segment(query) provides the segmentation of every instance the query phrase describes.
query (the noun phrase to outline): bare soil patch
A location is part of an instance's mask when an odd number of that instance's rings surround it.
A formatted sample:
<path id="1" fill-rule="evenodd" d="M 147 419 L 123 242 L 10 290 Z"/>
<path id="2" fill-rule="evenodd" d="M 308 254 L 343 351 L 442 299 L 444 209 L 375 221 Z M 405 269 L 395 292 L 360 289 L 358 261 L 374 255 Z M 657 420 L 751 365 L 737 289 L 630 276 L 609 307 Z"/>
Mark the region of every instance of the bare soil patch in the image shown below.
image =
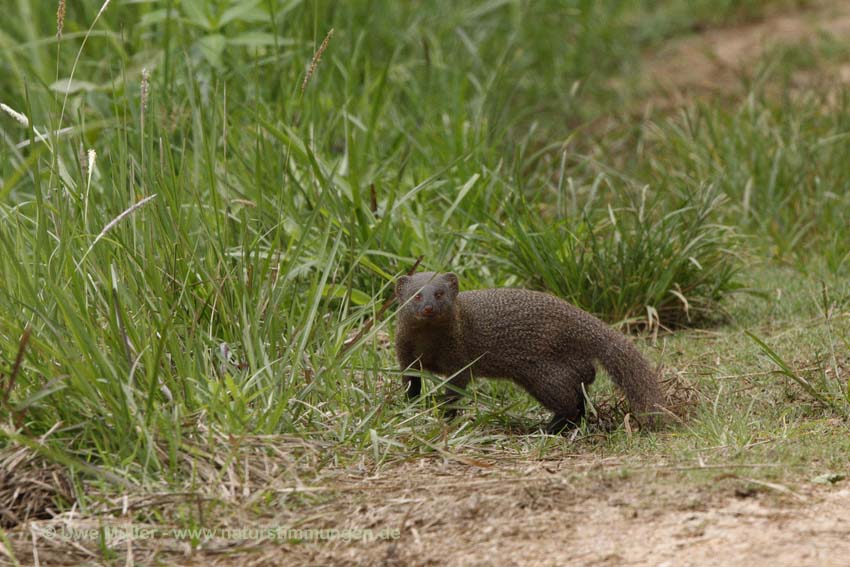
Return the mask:
<path id="1" fill-rule="evenodd" d="M 647 54 L 644 61 L 647 79 L 653 90 L 659 90 L 662 97 L 680 104 L 697 95 L 707 94 L 738 93 L 742 87 L 742 78 L 752 76 L 756 63 L 772 48 L 783 45 L 792 45 L 815 39 L 822 34 L 828 34 L 838 38 L 847 37 L 850 32 L 850 2 L 825 0 L 793 12 L 776 14 L 763 20 L 741 26 L 712 29 L 690 36 L 674 40 Z M 850 64 L 833 70 L 833 78 L 850 83 Z"/>
<path id="2" fill-rule="evenodd" d="M 354 469 L 338 472 L 316 485 L 245 486 L 243 494 L 209 509 L 205 524 L 220 531 L 194 544 L 166 535 L 168 524 L 135 525 L 138 533 L 145 528 L 163 530 L 159 535 L 130 541 L 119 536 L 103 542 L 85 538 L 86 531 L 109 525 L 114 530 L 129 526 L 119 512 L 88 518 L 68 514 L 53 520 L 36 520 L 8 532 L 16 558 L 24 564 L 126 563 L 133 562 L 190 565 L 303 565 L 518 566 L 758 566 L 811 565 L 846 566 L 850 557 L 850 488 L 845 480 L 832 487 L 809 483 L 793 488 L 747 479 L 748 468 L 715 469 L 712 483 L 682 482 L 681 467 L 631 463 L 626 473 L 620 460 L 564 454 L 563 458 L 549 461 L 495 461 L 473 464 L 437 458 L 394 464 L 375 473 Z M 192 497 L 146 495 L 150 508 L 195 509 Z M 315 533 L 302 532 L 302 541 L 263 539 L 260 530 L 278 527 L 312 529 Z M 254 496 L 265 491 L 268 497 L 259 504 Z"/>

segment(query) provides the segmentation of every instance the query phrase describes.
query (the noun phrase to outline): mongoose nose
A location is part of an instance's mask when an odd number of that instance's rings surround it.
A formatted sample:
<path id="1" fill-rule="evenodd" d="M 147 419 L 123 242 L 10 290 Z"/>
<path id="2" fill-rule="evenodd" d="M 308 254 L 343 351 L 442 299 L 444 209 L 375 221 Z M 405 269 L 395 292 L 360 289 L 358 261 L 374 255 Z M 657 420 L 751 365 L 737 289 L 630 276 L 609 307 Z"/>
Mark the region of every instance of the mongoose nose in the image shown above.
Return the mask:
<path id="1" fill-rule="evenodd" d="M 429 315 L 433 314 L 434 309 L 433 306 L 429 305 L 425 305 L 422 309 L 422 314 L 425 315 Z"/>

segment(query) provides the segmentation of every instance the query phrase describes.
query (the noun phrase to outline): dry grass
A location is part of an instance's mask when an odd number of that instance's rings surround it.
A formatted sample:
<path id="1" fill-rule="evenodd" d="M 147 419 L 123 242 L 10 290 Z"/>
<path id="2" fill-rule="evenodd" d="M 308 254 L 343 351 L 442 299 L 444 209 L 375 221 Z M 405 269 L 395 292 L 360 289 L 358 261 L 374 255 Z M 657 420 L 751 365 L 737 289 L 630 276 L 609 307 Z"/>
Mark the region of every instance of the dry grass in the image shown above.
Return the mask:
<path id="1" fill-rule="evenodd" d="M 677 561 L 687 557 L 725 557 L 738 566 L 733 551 L 747 541 L 772 539 L 772 546 L 798 560 L 831 545 L 827 558 L 847 552 L 850 528 L 841 522 L 842 511 L 850 502 L 850 493 L 812 485 L 788 489 L 781 484 L 750 480 L 747 467 L 704 468 L 716 479 L 711 485 L 693 486 L 669 480 L 679 467 L 674 464 L 578 454 L 566 442 L 560 454 L 551 453 L 546 460 L 517 459 L 515 453 L 493 454 L 474 465 L 439 456 L 409 462 L 397 461 L 375 470 L 357 463 L 327 469 L 307 482 L 300 482 L 298 470 L 312 468 L 322 451 L 288 439 L 256 438 L 241 446 L 238 457 L 227 464 L 219 459 L 201 473 L 207 481 L 223 475 L 227 481 L 201 482 L 189 493 L 140 492 L 104 497 L 99 507 L 84 514 L 68 512 L 49 520 L 33 520 L 9 533 L 16 559 L 54 565 L 96 562 L 227 565 L 482 565 L 648 565 L 661 558 Z M 220 531 L 193 543 L 170 532 L 177 517 L 194 517 L 199 526 Z M 224 532 L 248 528 L 312 529 L 313 535 L 275 540 L 258 537 L 256 532 Z M 103 542 L 85 536 L 99 530 L 109 534 Z M 308 456 L 302 463 L 295 455 L 306 449 Z M 131 541 L 125 535 L 132 528 L 138 537 Z M 808 529 L 812 538 L 800 537 Z"/>
<path id="2" fill-rule="evenodd" d="M 54 463 L 49 463 L 30 449 L 23 447 L 8 447 L 0 451 L 0 527 L 11 528 L 29 521 L 52 518 L 57 515 L 57 502 L 69 503 L 74 500 L 70 483 L 63 467 Z"/>

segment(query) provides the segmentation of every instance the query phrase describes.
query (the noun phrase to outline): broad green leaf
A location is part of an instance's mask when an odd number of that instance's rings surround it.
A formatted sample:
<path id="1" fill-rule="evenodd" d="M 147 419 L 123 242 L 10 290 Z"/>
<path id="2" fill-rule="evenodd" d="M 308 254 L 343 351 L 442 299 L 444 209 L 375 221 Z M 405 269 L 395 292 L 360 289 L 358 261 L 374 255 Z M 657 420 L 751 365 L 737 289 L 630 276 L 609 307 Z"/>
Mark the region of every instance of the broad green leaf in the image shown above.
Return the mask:
<path id="1" fill-rule="evenodd" d="M 213 30 L 214 28 L 206 9 L 207 3 L 203 0 L 181 0 L 181 9 L 189 23 L 207 30 Z"/>
<path id="2" fill-rule="evenodd" d="M 168 11 L 165 9 L 159 9 L 143 14 L 136 24 L 137 27 L 142 27 L 157 24 L 163 22 L 167 19 Z"/>
<path id="3" fill-rule="evenodd" d="M 228 44 L 240 46 L 256 47 L 261 46 L 271 46 L 275 45 L 275 38 L 273 34 L 262 32 L 246 32 L 229 38 L 227 40 Z"/>
<path id="4" fill-rule="evenodd" d="M 357 289 L 350 289 L 346 286 L 332 284 L 328 284 L 323 289 L 322 296 L 327 298 L 342 299 L 350 292 L 350 300 L 356 305 L 361 306 L 369 304 L 372 300 L 371 296 Z"/>
<path id="5" fill-rule="evenodd" d="M 57 92 L 65 94 L 72 94 L 80 91 L 84 91 L 88 92 L 97 90 L 101 87 L 90 82 L 68 78 L 70 79 L 61 79 L 51 84 L 50 89 Z"/>
<path id="6" fill-rule="evenodd" d="M 222 27 L 233 21 L 253 22 L 266 21 L 268 18 L 266 11 L 258 7 L 260 0 L 243 0 L 238 2 L 233 6 L 224 12 L 218 21 L 218 27 Z"/>
<path id="7" fill-rule="evenodd" d="M 227 40 L 222 34 L 211 34 L 203 37 L 196 42 L 200 51 L 206 60 L 214 67 L 218 68 L 222 67 L 222 55 L 225 48 Z"/>

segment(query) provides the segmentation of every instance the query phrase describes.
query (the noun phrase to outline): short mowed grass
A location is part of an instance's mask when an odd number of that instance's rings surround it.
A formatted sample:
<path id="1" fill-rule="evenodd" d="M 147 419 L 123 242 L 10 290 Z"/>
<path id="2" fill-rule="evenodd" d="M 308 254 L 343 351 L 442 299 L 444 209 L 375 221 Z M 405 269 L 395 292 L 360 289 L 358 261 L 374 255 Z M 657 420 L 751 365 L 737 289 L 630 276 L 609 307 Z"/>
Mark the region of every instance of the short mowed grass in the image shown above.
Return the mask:
<path id="1" fill-rule="evenodd" d="M 19 1 L 4 14 L 0 43 L 0 135 L 0 449 L 27 447 L 71 475 L 72 490 L 54 503 L 56 510 L 95 500 L 83 488 L 197 487 L 196 466 L 225 451 L 222 439 L 297 439 L 323 448 L 316 469 L 363 461 L 370 467 L 427 454 L 509 452 L 553 458 L 563 451 L 615 451 L 630 460 L 768 464 L 780 475 L 801 463 L 829 471 L 847 463 L 846 435 L 850 251 L 848 182 L 850 107 L 842 85 L 820 94 L 788 89 L 780 64 L 736 103 L 704 101 L 661 115 L 642 114 L 641 50 L 702 28 L 746 21 L 790 6 L 777 1 L 408 2 L 179 1 L 68 3 L 58 39 L 55 6 Z M 522 286 L 551 291 L 626 330 L 638 330 L 642 348 L 661 368 L 681 419 L 667 431 L 635 434 L 622 423 L 626 409 L 603 379 L 594 390 L 597 414 L 571 439 L 540 435 L 541 409 L 507 383 L 478 383 L 464 418 L 447 425 L 430 403 L 407 404 L 392 352 L 393 309 L 384 310 L 396 277 L 418 264 L 421 268 L 456 271 L 464 288 Z M 599 131 L 600 116 L 614 126 Z"/>

